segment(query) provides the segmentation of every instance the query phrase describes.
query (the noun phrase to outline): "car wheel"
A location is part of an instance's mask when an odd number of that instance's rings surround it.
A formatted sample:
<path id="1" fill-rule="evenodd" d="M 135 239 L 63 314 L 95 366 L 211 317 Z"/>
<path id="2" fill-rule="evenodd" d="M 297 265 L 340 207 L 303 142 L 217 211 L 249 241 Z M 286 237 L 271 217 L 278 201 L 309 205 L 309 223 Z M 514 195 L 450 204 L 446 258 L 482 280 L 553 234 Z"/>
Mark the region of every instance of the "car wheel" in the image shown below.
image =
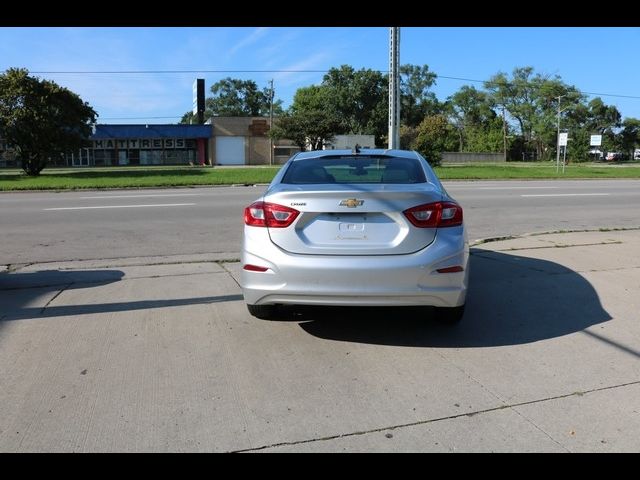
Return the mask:
<path id="1" fill-rule="evenodd" d="M 462 319 L 466 305 L 462 305 L 457 307 L 436 307 L 435 312 L 437 320 L 443 323 L 449 324 L 453 324 L 457 323 Z"/>
<path id="2" fill-rule="evenodd" d="M 251 315 L 258 318 L 267 320 L 271 319 L 275 316 L 276 310 L 276 305 L 247 305 L 248 310 Z"/>

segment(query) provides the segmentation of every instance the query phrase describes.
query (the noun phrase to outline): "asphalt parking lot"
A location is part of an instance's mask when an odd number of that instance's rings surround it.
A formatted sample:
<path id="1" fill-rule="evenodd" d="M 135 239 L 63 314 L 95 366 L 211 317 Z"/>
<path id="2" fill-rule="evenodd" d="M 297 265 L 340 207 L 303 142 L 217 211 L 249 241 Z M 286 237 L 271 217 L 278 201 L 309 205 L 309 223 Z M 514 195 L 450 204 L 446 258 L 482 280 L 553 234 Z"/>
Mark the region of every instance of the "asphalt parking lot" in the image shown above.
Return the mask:
<path id="1" fill-rule="evenodd" d="M 287 309 L 278 321 L 257 320 L 248 314 L 237 282 L 240 264 L 215 254 L 99 260 L 25 265 L 0 274 L 0 452 L 221 452 L 244 451 L 271 452 L 411 451 L 422 452 L 579 452 L 640 451 L 640 230 L 535 235 L 477 245 L 472 249 L 470 290 L 465 318 L 455 327 L 440 325 L 428 311 L 417 309 L 368 309 L 322 308 Z"/>

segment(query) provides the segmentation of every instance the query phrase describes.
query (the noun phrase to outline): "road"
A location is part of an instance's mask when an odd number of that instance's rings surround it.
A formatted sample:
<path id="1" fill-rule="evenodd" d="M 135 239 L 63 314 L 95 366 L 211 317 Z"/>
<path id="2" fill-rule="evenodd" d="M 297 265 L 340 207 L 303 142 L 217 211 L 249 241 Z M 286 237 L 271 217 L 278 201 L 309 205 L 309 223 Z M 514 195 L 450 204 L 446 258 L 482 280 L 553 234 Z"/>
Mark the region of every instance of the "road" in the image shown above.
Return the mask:
<path id="1" fill-rule="evenodd" d="M 222 187 L 144 190 L 8 193 L 0 193 L 0 265 L 70 260 L 82 260 L 167 255 L 216 253 L 219 257 L 238 258 L 242 227 L 242 209 L 264 191 L 264 186 L 247 187 Z M 573 230 L 640 226 L 640 180 L 573 181 L 501 181 L 445 182 L 445 187 L 463 206 L 471 240 L 553 230 Z"/>

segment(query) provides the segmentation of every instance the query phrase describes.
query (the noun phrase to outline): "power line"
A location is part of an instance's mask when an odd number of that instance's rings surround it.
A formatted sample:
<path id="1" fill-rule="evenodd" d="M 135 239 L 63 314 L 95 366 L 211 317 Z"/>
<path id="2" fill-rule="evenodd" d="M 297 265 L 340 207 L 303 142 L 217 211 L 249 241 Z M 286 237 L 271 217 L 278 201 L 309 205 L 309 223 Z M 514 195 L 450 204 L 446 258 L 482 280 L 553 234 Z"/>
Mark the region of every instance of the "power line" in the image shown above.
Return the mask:
<path id="1" fill-rule="evenodd" d="M 45 74 L 49 75 L 64 74 L 72 75 L 77 74 L 81 75 L 100 74 L 181 74 L 208 73 L 326 73 L 330 70 L 308 70 L 286 69 L 273 69 L 269 70 L 261 69 L 253 70 L 122 70 L 100 71 L 30 71 L 34 74 Z M 640 99 L 640 96 L 619 94 L 592 92 L 578 90 L 580 93 L 592 96 L 599 96 L 634 99 Z M 461 77 L 456 77 L 436 74 L 436 79 L 441 79 L 456 80 L 476 83 L 487 84 L 496 83 L 485 80 L 476 79 Z M 383 70 L 371 69 L 387 75 L 389 70 Z M 503 84 L 512 85 L 510 81 Z"/>
<path id="2" fill-rule="evenodd" d="M 327 73 L 329 70 L 133 70 L 129 71 L 123 70 L 121 71 L 30 71 L 30 73 L 37 74 L 113 74 L 167 74 L 218 73 Z"/>

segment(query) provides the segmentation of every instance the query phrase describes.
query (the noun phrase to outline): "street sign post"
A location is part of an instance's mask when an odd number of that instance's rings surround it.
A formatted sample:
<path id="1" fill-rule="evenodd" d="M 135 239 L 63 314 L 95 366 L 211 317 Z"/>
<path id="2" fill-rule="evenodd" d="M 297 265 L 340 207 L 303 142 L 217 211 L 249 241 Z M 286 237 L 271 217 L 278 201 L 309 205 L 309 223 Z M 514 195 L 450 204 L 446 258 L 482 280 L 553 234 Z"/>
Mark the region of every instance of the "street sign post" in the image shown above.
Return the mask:
<path id="1" fill-rule="evenodd" d="M 563 146 L 566 147 L 567 145 L 568 137 L 568 133 L 566 132 L 562 132 L 559 136 L 559 146 Z"/>
<path id="2" fill-rule="evenodd" d="M 568 139 L 568 132 L 561 132 L 558 136 L 558 145 L 557 170 L 555 171 L 559 172 L 559 156 L 560 148 L 563 147 L 563 160 L 562 164 L 563 168 L 563 174 L 564 172 L 566 160 L 566 151 Z"/>

